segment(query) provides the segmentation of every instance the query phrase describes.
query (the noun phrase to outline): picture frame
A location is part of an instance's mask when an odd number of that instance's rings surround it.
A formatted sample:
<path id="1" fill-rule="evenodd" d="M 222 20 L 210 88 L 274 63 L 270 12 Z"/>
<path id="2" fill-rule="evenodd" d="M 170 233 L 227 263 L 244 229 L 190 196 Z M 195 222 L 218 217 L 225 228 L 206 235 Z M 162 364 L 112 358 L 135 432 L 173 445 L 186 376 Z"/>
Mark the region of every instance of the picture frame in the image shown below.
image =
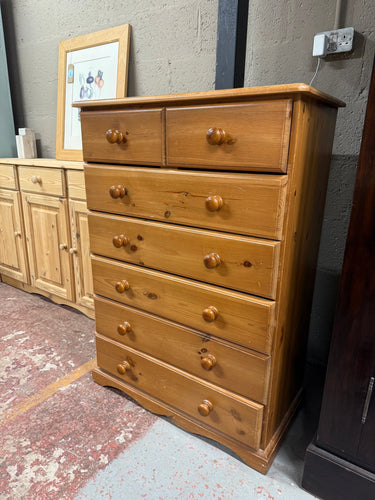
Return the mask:
<path id="1" fill-rule="evenodd" d="M 56 160 L 62 160 L 83 161 L 80 123 L 79 118 L 81 109 L 72 107 L 73 101 L 91 99 L 123 98 L 127 95 L 128 66 L 129 58 L 130 32 L 131 28 L 129 24 L 119 26 L 65 40 L 59 43 L 57 112 L 56 127 Z"/>

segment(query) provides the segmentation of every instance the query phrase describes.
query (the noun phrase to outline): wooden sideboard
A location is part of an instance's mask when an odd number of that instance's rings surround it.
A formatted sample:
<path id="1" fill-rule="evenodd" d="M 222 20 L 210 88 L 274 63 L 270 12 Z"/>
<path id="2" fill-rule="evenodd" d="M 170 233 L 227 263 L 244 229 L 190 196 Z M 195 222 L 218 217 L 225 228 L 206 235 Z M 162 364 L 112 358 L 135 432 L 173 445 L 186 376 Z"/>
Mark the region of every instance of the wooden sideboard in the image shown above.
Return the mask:
<path id="1" fill-rule="evenodd" d="M 1 158 L 0 163 L 0 273 L 2 281 L 30 292 L 38 293 L 46 296 L 58 303 L 71 305 L 92 318 L 94 310 L 91 265 L 90 260 L 85 187 L 82 162 L 62 162 L 50 159 L 9 159 Z"/>
<path id="2" fill-rule="evenodd" d="M 98 367 L 93 374 L 95 382 L 121 389 L 151 411 L 171 417 L 175 423 L 190 431 L 215 439 L 233 450 L 249 465 L 264 473 L 268 470 L 301 396 L 305 348 L 326 189 L 337 110 L 344 103 L 302 84 L 79 103 L 81 110 L 86 185 L 95 298 Z"/>

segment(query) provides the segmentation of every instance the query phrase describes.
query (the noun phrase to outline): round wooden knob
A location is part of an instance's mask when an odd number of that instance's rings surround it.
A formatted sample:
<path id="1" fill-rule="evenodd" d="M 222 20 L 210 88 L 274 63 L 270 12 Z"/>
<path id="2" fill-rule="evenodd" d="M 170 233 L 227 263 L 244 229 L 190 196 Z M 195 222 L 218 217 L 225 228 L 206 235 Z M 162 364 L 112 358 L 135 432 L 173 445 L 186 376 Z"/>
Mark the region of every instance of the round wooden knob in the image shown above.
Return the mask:
<path id="1" fill-rule="evenodd" d="M 73 255 L 73 254 L 77 254 L 78 252 L 79 251 L 75 248 L 70 248 L 69 251 L 69 253 Z"/>
<path id="2" fill-rule="evenodd" d="M 207 131 L 206 136 L 207 142 L 211 145 L 219 145 L 223 144 L 226 140 L 226 133 L 222 128 L 218 128 L 214 127 L 215 128 L 211 128 Z"/>
<path id="3" fill-rule="evenodd" d="M 211 253 L 207 255 L 206 255 L 203 260 L 205 266 L 210 269 L 219 266 L 222 262 L 222 260 L 220 256 L 216 253 Z"/>
<path id="4" fill-rule="evenodd" d="M 68 245 L 67 247 L 67 244 L 66 244 L 63 243 L 59 244 L 59 249 L 62 250 L 67 249 Z"/>
<path id="5" fill-rule="evenodd" d="M 120 198 L 124 198 L 127 193 L 127 192 L 126 188 L 122 185 L 118 185 L 116 186 L 114 185 L 110 187 L 109 192 L 111 197 L 115 199 Z"/>
<path id="6" fill-rule="evenodd" d="M 116 289 L 118 293 L 123 293 L 130 288 L 130 285 L 128 281 L 126 280 L 122 280 L 118 282 L 117 282 L 115 286 Z"/>
<path id="7" fill-rule="evenodd" d="M 202 400 L 204 401 L 198 406 L 198 410 L 200 414 L 200 415 L 205 417 L 209 415 L 209 414 L 213 409 L 213 405 L 210 401 L 206 400 Z"/>
<path id="8" fill-rule="evenodd" d="M 110 129 L 106 131 L 106 137 L 107 141 L 111 144 L 115 144 L 115 143 L 119 144 L 128 142 L 127 141 L 127 139 L 125 135 L 120 131 L 116 129 Z"/>
<path id="9" fill-rule="evenodd" d="M 207 198 L 205 203 L 206 205 L 207 210 L 212 211 L 217 211 L 221 209 L 223 205 L 223 199 L 218 195 L 213 195 L 215 196 L 210 196 Z"/>
<path id="10" fill-rule="evenodd" d="M 125 334 L 131 331 L 131 327 L 130 323 L 125 321 L 119 325 L 118 326 L 117 330 L 120 335 L 127 335 Z"/>
<path id="11" fill-rule="evenodd" d="M 202 314 L 204 320 L 208 322 L 212 322 L 216 320 L 218 316 L 219 312 L 217 308 L 213 306 L 210 306 L 204 310 Z"/>
<path id="12" fill-rule="evenodd" d="M 130 362 L 124 361 L 123 362 L 117 365 L 117 370 L 120 374 L 124 375 L 125 374 L 128 369 L 129 371 L 131 367 L 129 363 Z"/>
<path id="13" fill-rule="evenodd" d="M 31 182 L 34 184 L 40 183 L 41 185 L 42 181 L 42 180 L 40 176 L 35 176 L 34 174 L 31 178 Z"/>
<path id="14" fill-rule="evenodd" d="M 209 371 L 210 370 L 215 366 L 217 361 L 215 356 L 211 354 L 208 354 L 208 355 L 202 358 L 201 361 L 201 365 L 204 369 Z"/>
<path id="15" fill-rule="evenodd" d="M 117 235 L 113 237 L 113 245 L 118 248 L 119 248 L 122 246 L 126 247 L 129 243 L 129 239 L 125 236 L 122 233 L 121 235 Z"/>
<path id="16" fill-rule="evenodd" d="M 21 237 L 21 232 L 17 231 L 15 231 L 14 234 L 15 237 Z"/>

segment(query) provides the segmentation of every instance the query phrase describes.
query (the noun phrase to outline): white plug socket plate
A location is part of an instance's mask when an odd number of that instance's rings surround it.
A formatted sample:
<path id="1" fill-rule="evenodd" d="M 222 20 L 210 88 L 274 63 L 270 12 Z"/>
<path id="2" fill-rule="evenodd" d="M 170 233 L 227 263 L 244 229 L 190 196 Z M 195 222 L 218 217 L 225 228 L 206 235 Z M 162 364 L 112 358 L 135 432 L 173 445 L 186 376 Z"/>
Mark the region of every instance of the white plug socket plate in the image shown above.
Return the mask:
<path id="1" fill-rule="evenodd" d="M 325 54 L 315 54 L 323 57 L 326 55 L 351 51 L 353 48 L 354 30 L 353 26 L 348 28 L 345 28 L 323 32 L 316 34 L 314 38 L 314 49 L 315 47 L 315 39 L 320 40 L 325 36 L 327 37 L 328 41 L 326 49 Z M 314 50 L 313 51 L 313 55 L 315 55 Z"/>

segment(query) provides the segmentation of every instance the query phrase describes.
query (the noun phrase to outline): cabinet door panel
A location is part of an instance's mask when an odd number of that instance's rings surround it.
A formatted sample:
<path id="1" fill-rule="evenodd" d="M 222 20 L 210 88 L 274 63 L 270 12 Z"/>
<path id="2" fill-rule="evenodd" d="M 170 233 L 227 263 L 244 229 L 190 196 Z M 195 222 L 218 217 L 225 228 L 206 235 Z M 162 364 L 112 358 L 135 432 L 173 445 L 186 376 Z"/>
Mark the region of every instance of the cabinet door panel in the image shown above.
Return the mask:
<path id="1" fill-rule="evenodd" d="M 28 273 L 26 252 L 25 237 L 23 229 L 20 206 L 19 192 L 0 190 L 0 273 L 20 281 L 28 283 Z"/>
<path id="2" fill-rule="evenodd" d="M 63 198 L 58 198 L 41 195 L 22 193 L 22 199 L 25 222 L 31 279 L 32 286 L 69 300 L 73 300 L 72 273 L 71 257 L 69 252 L 70 240 L 68 229 L 67 200 Z"/>
<path id="3" fill-rule="evenodd" d="M 86 202 L 69 200 L 69 205 L 71 225 L 72 248 L 74 272 L 75 276 L 76 302 L 91 309 L 94 309 L 93 294 L 93 282 L 90 256 L 89 237 L 87 209 Z"/>

